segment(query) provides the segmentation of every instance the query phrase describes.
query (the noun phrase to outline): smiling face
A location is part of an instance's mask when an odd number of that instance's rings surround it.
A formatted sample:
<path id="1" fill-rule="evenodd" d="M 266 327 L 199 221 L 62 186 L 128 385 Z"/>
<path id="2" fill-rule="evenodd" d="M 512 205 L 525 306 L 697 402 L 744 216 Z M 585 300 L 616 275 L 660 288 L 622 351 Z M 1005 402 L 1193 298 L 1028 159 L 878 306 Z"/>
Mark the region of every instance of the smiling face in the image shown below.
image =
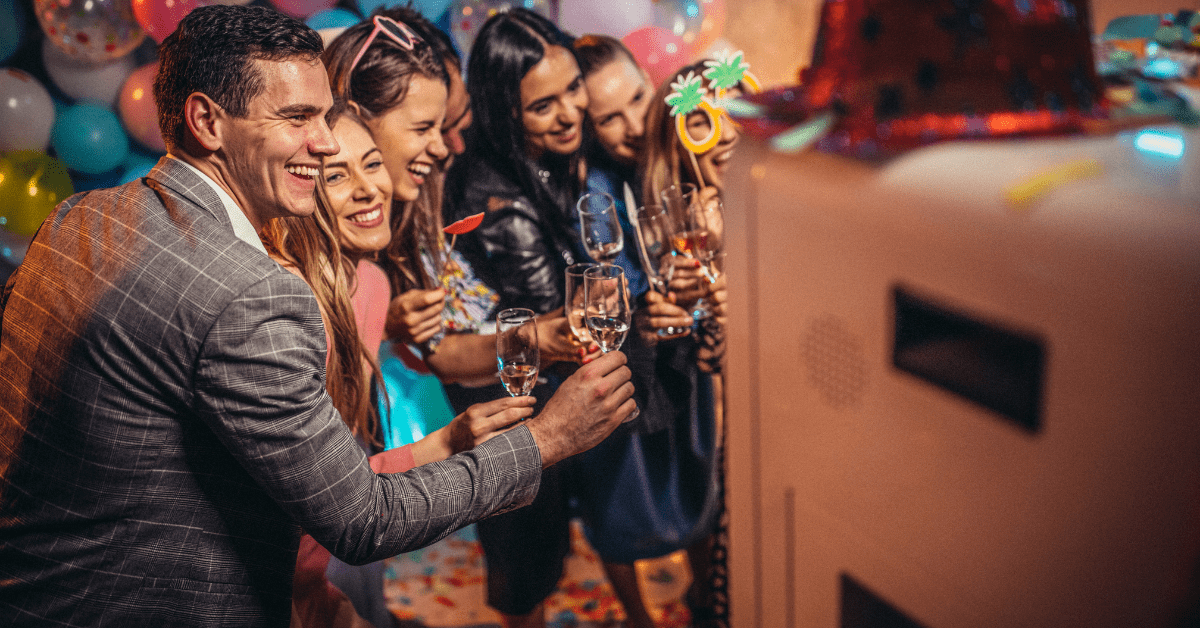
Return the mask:
<path id="1" fill-rule="evenodd" d="M 646 112 L 654 92 L 647 74 L 623 54 L 618 54 L 612 61 L 596 69 L 585 80 L 590 101 L 587 110 L 598 140 L 609 155 L 620 163 L 635 164 L 643 146 Z"/>
<path id="2" fill-rule="evenodd" d="M 383 157 L 367 129 L 351 118 L 343 117 L 334 124 L 333 133 L 342 149 L 338 154 L 325 159 L 322 175 L 326 195 L 340 230 L 340 243 L 347 253 L 360 255 L 377 251 L 387 246 L 391 238 L 390 220 L 392 196 L 392 179 L 384 164 Z"/>
<path id="3" fill-rule="evenodd" d="M 276 217 L 309 215 L 316 209 L 315 186 L 323 158 L 338 152 L 339 148 L 323 117 L 333 103 L 324 67 L 319 59 L 308 60 L 297 58 L 278 61 L 255 60 L 264 85 L 263 91 L 249 103 L 245 117 L 237 118 L 220 111 L 220 146 L 215 157 L 223 163 L 227 190 L 257 228 Z"/>
<path id="4" fill-rule="evenodd" d="M 521 121 L 525 134 L 527 155 L 535 159 L 547 151 L 564 155 L 571 154 L 580 148 L 582 141 L 582 122 L 589 100 L 580 71 L 572 53 L 563 46 L 546 46 L 544 57 L 525 74 L 520 83 L 521 107 Z"/>
<path id="5" fill-rule="evenodd" d="M 384 162 L 392 178 L 394 194 L 398 200 L 413 201 L 417 199 L 421 186 L 439 162 L 449 155 L 442 138 L 441 127 L 447 102 L 447 89 L 441 81 L 420 75 L 412 75 L 406 93 L 400 104 L 371 119 L 367 123 L 381 150 Z"/>
<path id="6" fill-rule="evenodd" d="M 726 115 L 722 115 L 721 126 L 722 132 L 718 145 L 706 152 L 696 156 L 703 176 L 707 184 L 723 190 L 723 179 L 736 146 L 740 138 L 740 133 L 731 119 Z M 711 129 L 710 119 L 705 112 L 698 110 L 686 116 L 686 129 L 693 140 L 698 142 L 707 137 Z M 675 141 L 682 161 L 688 161 L 687 149 L 679 142 Z M 741 93 L 737 90 L 731 90 L 728 96 L 735 96 Z"/>

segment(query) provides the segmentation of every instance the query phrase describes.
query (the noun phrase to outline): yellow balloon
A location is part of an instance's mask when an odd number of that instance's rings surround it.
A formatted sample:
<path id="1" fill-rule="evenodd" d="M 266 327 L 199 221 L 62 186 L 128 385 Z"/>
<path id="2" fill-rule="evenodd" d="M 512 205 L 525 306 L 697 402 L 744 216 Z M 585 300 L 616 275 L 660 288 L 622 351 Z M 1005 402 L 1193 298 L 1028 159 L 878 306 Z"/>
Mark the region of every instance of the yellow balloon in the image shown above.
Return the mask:
<path id="1" fill-rule="evenodd" d="M 39 151 L 23 150 L 0 155 L 0 226 L 17 235 L 32 236 L 57 204 L 69 197 L 74 191 L 67 167 L 60 161 Z"/>

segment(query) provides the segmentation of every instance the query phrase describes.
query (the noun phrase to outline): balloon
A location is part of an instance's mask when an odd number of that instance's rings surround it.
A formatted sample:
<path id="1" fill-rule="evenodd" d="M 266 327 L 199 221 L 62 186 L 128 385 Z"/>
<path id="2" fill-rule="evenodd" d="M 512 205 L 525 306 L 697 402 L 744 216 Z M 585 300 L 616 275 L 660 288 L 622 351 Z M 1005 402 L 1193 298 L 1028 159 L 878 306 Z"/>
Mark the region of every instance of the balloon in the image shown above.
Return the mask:
<path id="1" fill-rule="evenodd" d="M 621 3 L 619 9 L 608 3 L 595 0 L 564 0 L 560 7 L 559 26 L 565 31 L 577 36 L 585 34 L 602 34 L 620 38 L 639 28 L 652 23 L 654 13 L 651 0 L 629 0 Z"/>
<path id="2" fill-rule="evenodd" d="M 282 12 L 292 17 L 299 19 L 303 19 L 316 13 L 333 8 L 337 0 L 271 0 L 271 3 Z"/>
<path id="3" fill-rule="evenodd" d="M 114 169 L 124 161 L 129 152 L 129 140 L 116 115 L 108 109 L 89 103 L 81 103 L 66 109 L 56 122 L 52 132 L 51 143 L 58 157 L 70 168 L 85 174 L 97 175 Z"/>
<path id="4" fill-rule="evenodd" d="M 0 158 L 0 226 L 18 236 L 32 236 L 56 205 L 75 192 L 66 166 L 62 162 L 39 151 L 24 150 L 3 154 Z"/>
<path id="5" fill-rule="evenodd" d="M 327 28 L 316 30 L 321 37 L 325 48 L 329 48 L 333 41 L 343 32 L 348 28 L 346 27 L 336 27 L 332 28 Z"/>
<path id="6" fill-rule="evenodd" d="M 450 8 L 450 30 L 456 45 L 460 51 L 469 52 L 476 36 L 487 19 L 499 12 L 518 7 L 525 8 L 540 14 L 553 22 L 558 22 L 558 2 L 549 0 L 454 0 Z"/>
<path id="7" fill-rule="evenodd" d="M 118 113 L 125 128 L 131 137 L 144 147 L 161 154 L 167 151 L 158 123 L 157 110 L 153 94 L 153 84 L 158 68 L 158 62 L 153 62 L 137 69 L 127 77 L 121 89 L 118 100 Z"/>
<path id="8" fill-rule="evenodd" d="M 55 118 L 55 108 L 49 93 L 44 86 L 29 74 L 14 68 L 6 68 L 0 72 L 0 152 L 19 150 L 29 150 L 44 151 L 48 145 L 51 131 Z"/>
<path id="9" fill-rule="evenodd" d="M 96 63 L 124 56 L 132 51 L 141 43 L 145 36 L 134 17 L 130 0 L 35 0 L 34 5 L 38 21 L 48 40 L 66 55 L 82 61 Z"/>
<path id="10" fill-rule="evenodd" d="M 669 78 L 673 78 L 672 74 L 690 61 L 691 50 L 681 37 L 660 27 L 650 26 L 637 29 L 621 39 L 633 54 L 638 64 L 648 72 L 654 85 L 660 85 Z"/>
<path id="11" fill-rule="evenodd" d="M 307 25 L 315 30 L 320 31 L 324 29 L 341 28 L 348 28 L 358 23 L 361 19 L 358 15 L 346 9 L 338 8 L 334 8 L 318 12 L 314 14 L 305 21 Z"/>
<path id="12" fill-rule="evenodd" d="M 451 0 L 412 0 L 412 8 L 431 22 L 437 22 L 450 8 Z M 385 9 L 389 7 L 409 5 L 409 0 L 357 0 L 358 12 L 362 15 L 371 15 L 377 9 Z M 524 0 L 518 0 L 518 3 L 509 3 L 513 6 L 525 6 Z M 534 1 L 528 4 L 536 4 Z M 545 0 L 541 0 L 544 5 Z"/>
<path id="13" fill-rule="evenodd" d="M 19 47 L 24 35 L 24 18 L 23 11 L 11 0 L 0 0 L 0 64 L 6 60 L 14 54 Z"/>
<path id="14" fill-rule="evenodd" d="M 654 5 L 654 17 L 651 24 L 662 27 L 680 37 L 693 51 L 702 52 L 723 32 L 726 16 L 724 0 L 657 0 Z"/>
<path id="15" fill-rule="evenodd" d="M 4 272 L 19 266 L 25 255 L 32 238 L 28 236 L 20 236 L 0 226 L 0 277 L 5 277 Z M 12 268 L 5 268 L 6 264 Z"/>
<path id="16" fill-rule="evenodd" d="M 136 62 L 132 54 L 105 62 L 93 63 L 69 56 L 45 39 L 42 48 L 44 66 L 53 83 L 65 94 L 75 100 L 91 100 L 111 107 L 115 102 L 125 79 L 136 68 Z"/>
<path id="17" fill-rule="evenodd" d="M 164 39 L 174 31 L 180 21 L 193 9 L 206 3 L 196 0 L 132 0 L 133 13 L 138 23 L 147 34 L 157 43 L 161 44 Z"/>
<path id="18" fill-rule="evenodd" d="M 124 184 L 147 175 L 150 171 L 158 162 L 158 157 L 146 154 L 136 151 L 130 151 L 129 155 L 121 166 L 121 174 L 117 183 Z"/>

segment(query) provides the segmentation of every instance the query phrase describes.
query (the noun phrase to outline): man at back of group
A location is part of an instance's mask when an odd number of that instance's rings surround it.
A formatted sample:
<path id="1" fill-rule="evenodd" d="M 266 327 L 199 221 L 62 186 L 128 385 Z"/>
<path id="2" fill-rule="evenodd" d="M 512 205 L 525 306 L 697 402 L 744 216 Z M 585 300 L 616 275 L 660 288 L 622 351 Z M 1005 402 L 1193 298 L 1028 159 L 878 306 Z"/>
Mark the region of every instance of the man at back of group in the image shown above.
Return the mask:
<path id="1" fill-rule="evenodd" d="M 633 410 L 628 373 L 617 351 L 585 367 L 550 400 L 542 414 L 468 452 L 401 474 L 374 474 L 324 392 L 324 331 L 315 299 L 306 284 L 268 259 L 256 234 L 265 221 L 284 215 L 307 215 L 315 209 L 313 190 L 323 157 L 339 151 L 323 117 L 332 103 L 316 32 L 268 8 L 216 5 L 195 9 L 162 45 L 155 95 L 169 152 L 145 179 L 68 198 L 46 221 L 0 298 L 0 624 L 25 626 L 286 626 L 299 526 L 347 562 L 363 563 L 422 546 L 480 518 L 528 503 L 537 491 L 541 468 L 597 443 Z"/>

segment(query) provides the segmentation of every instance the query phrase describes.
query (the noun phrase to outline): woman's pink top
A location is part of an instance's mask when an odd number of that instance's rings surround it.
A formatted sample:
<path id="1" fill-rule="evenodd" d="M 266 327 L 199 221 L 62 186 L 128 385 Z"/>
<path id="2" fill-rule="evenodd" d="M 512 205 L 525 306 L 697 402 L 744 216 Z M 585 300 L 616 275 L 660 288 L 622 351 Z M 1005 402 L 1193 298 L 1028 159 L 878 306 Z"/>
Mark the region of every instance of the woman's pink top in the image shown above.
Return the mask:
<path id="1" fill-rule="evenodd" d="M 351 299 L 361 340 L 369 352 L 377 353 L 383 341 L 387 310 L 391 298 L 389 282 L 383 269 L 369 261 L 363 260 L 357 264 L 357 284 Z"/>

